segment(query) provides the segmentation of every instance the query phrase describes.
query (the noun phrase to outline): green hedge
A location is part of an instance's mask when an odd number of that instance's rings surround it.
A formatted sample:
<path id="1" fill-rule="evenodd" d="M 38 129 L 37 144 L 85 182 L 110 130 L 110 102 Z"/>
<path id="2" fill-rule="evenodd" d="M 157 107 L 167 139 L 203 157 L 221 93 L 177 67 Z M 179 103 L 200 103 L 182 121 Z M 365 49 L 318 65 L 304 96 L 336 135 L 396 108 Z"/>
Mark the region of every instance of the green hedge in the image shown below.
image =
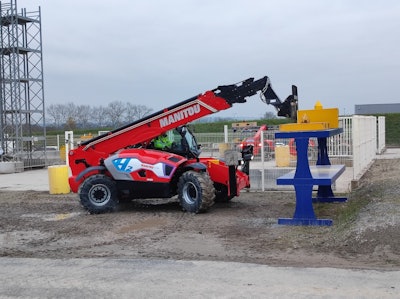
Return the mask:
<path id="1" fill-rule="evenodd" d="M 400 113 L 392 113 L 394 114 L 390 114 L 376 115 L 377 116 L 385 116 L 386 144 L 387 146 L 391 147 L 395 147 L 400 146 Z"/>

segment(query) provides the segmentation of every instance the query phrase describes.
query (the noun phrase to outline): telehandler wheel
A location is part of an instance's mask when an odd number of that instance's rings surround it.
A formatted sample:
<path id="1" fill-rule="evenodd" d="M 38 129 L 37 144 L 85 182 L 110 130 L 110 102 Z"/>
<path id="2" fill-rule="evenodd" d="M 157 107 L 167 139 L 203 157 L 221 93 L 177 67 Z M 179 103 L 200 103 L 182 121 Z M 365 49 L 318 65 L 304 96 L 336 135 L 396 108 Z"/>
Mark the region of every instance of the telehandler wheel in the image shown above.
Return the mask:
<path id="1" fill-rule="evenodd" d="M 110 212 L 114 210 L 118 203 L 118 198 L 116 184 L 110 177 L 101 174 L 97 174 L 90 177 L 85 180 L 82 184 L 79 190 L 79 194 L 81 203 L 90 213 L 95 214 Z"/>
<path id="2" fill-rule="evenodd" d="M 215 190 L 212 181 L 207 173 L 201 172 L 192 171 L 188 171 L 183 173 L 179 180 L 178 185 L 178 196 L 182 209 L 188 212 L 195 213 L 203 212 L 210 208 L 214 204 L 215 194 Z"/>

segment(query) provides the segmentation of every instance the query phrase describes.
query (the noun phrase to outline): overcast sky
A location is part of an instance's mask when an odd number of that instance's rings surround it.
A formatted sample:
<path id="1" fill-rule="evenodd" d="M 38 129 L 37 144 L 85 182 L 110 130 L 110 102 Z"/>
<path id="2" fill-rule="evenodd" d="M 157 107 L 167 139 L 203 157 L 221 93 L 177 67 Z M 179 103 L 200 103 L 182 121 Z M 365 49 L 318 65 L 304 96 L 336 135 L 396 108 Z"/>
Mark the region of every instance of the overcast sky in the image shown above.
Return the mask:
<path id="1" fill-rule="evenodd" d="M 299 87 L 299 109 L 312 109 L 317 99 L 327 108 L 338 107 L 341 114 L 354 114 L 354 104 L 399 103 L 400 59 L 400 0 L 373 1 L 369 0 L 239 0 L 145 0 L 98 1 L 92 0 L 18 0 L 18 7 L 33 11 L 40 6 L 42 15 L 43 51 L 46 105 L 70 102 L 78 104 L 101 105 L 105 106 L 112 101 L 124 101 L 147 106 L 157 111 L 220 85 L 232 84 L 250 77 L 260 78 L 268 75 L 277 94 L 283 100 L 290 94 L 292 83 Z M 214 116 L 261 117 L 266 112 L 275 112 L 274 108 L 263 103 L 256 95 L 244 104 L 237 104 L 232 108 Z"/>

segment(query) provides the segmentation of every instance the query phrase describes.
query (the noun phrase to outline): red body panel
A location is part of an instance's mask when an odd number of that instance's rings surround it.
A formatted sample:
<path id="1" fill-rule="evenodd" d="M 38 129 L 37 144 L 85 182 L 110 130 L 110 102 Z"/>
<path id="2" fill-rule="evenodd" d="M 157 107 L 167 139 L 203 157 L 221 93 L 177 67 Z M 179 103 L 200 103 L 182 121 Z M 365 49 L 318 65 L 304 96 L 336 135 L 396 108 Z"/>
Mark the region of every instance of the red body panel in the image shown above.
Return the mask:
<path id="1" fill-rule="evenodd" d="M 104 163 L 107 169 L 108 174 L 115 179 L 124 180 L 130 180 L 138 182 L 153 182 L 168 183 L 174 172 L 179 166 L 187 161 L 184 157 L 167 152 L 148 149 L 134 149 L 136 148 L 122 150 L 115 154 L 110 156 L 106 159 L 104 159 Z M 69 179 L 72 192 L 77 192 L 80 183 L 84 181 L 85 178 L 99 171 L 94 171 L 87 174 L 76 181 L 78 174 L 73 174 Z M 167 166 L 169 170 L 168 175 L 164 174 L 160 175 L 159 173 Z"/>
<path id="2" fill-rule="evenodd" d="M 179 166 L 187 161 L 185 158 L 168 152 L 143 149 L 128 149 L 120 152 L 116 155 L 112 156 L 105 161 L 110 160 L 109 164 L 106 162 L 107 169 L 110 171 L 114 178 L 118 179 L 117 174 L 122 172 L 127 175 L 123 180 L 133 180 L 137 182 L 151 182 L 168 183 L 176 170 Z M 167 172 L 165 168 L 170 169 Z"/>
<path id="3" fill-rule="evenodd" d="M 228 196 L 229 194 L 230 185 L 229 176 L 229 170 L 227 165 L 222 161 L 218 160 L 214 158 L 200 158 L 200 162 L 207 165 L 207 169 L 212 181 L 215 183 L 219 183 L 224 185 L 228 187 Z M 236 195 L 239 195 L 241 190 L 244 188 L 250 188 L 250 183 L 249 176 L 237 169 L 236 174 L 236 187 L 237 185 Z"/>

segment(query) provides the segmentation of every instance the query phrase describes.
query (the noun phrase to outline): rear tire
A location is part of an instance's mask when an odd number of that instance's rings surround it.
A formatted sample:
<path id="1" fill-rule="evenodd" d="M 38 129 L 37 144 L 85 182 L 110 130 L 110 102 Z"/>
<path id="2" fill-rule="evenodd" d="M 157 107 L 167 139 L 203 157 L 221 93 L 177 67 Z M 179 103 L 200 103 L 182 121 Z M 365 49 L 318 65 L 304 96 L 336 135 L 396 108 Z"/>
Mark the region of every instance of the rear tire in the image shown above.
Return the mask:
<path id="1" fill-rule="evenodd" d="M 118 198 L 116 184 L 114 180 L 107 176 L 102 174 L 98 174 L 90 177 L 85 180 L 82 184 L 79 191 L 80 201 L 83 207 L 93 214 L 105 213 L 113 211 L 116 207 L 118 203 Z"/>
<path id="2" fill-rule="evenodd" d="M 192 213 L 196 213 L 203 212 L 209 209 L 214 203 L 215 195 L 215 191 L 213 183 L 208 174 L 204 172 L 187 171 L 179 178 L 178 187 L 178 196 L 182 209 L 188 212 Z"/>

